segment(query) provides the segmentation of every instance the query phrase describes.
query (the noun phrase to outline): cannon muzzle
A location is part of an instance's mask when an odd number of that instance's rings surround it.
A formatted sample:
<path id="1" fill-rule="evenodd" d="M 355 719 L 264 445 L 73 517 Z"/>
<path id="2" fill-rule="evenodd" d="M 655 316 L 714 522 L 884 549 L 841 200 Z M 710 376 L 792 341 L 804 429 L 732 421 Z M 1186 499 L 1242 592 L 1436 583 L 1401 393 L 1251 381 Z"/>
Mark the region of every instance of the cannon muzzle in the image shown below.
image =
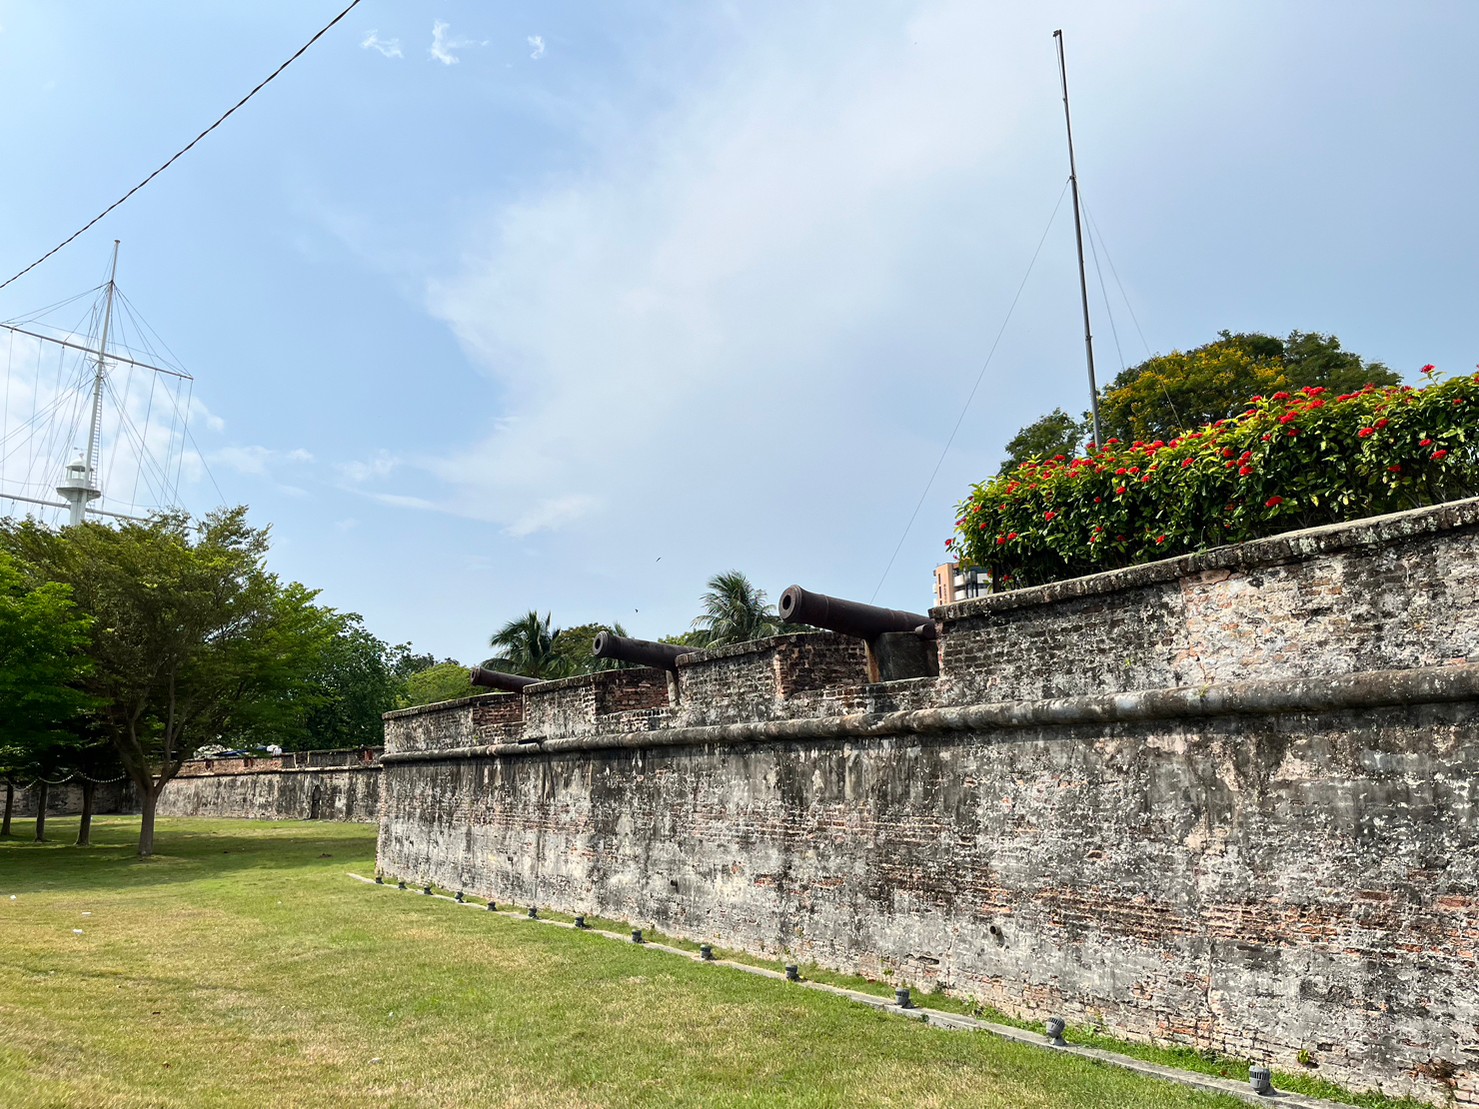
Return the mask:
<path id="1" fill-rule="evenodd" d="M 871 642 L 886 633 L 911 632 L 928 639 L 936 638 L 936 627 L 930 616 L 898 610 L 892 610 L 811 592 L 793 584 L 781 595 L 778 606 L 779 615 L 785 622 L 807 624 Z"/>
<path id="2" fill-rule="evenodd" d="M 615 659 L 637 665 L 676 671 L 676 659 L 682 655 L 693 653 L 695 648 L 674 645 L 619 636 L 609 631 L 600 631 L 595 638 L 593 646 L 593 657 Z"/>
<path id="3" fill-rule="evenodd" d="M 470 683 L 475 686 L 517 693 L 529 685 L 536 684 L 539 679 L 492 670 L 474 666 L 470 672 Z"/>

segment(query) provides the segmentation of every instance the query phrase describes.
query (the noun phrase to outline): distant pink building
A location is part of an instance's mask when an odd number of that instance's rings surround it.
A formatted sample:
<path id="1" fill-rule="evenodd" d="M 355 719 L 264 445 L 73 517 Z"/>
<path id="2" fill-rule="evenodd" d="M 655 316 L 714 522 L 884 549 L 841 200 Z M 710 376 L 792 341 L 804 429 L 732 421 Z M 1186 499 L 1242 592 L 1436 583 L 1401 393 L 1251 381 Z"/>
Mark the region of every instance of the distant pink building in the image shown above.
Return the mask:
<path id="1" fill-rule="evenodd" d="M 978 568 L 962 569 L 956 562 L 936 566 L 935 573 L 934 605 L 941 605 L 986 595 L 989 591 L 989 578 L 985 570 Z"/>

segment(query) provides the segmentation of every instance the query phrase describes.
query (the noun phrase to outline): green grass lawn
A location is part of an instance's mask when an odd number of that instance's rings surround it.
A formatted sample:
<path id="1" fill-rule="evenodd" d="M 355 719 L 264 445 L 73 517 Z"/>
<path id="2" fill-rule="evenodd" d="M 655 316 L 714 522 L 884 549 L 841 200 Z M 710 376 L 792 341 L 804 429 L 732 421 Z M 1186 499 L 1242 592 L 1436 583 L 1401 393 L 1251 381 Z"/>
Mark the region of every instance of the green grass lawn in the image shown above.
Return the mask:
<path id="1" fill-rule="evenodd" d="M 0 840 L 0 1107 L 422 1106 L 709 1106 L 1236 1107 L 1244 1104 L 982 1034 L 944 1031 L 817 992 L 593 936 L 472 910 L 348 880 L 345 872 L 373 873 L 374 828 L 352 825 L 161 819 L 155 859 L 133 857 L 137 818 L 96 819 L 91 848 L 74 848 L 75 820 L 49 819 L 50 844 Z"/>

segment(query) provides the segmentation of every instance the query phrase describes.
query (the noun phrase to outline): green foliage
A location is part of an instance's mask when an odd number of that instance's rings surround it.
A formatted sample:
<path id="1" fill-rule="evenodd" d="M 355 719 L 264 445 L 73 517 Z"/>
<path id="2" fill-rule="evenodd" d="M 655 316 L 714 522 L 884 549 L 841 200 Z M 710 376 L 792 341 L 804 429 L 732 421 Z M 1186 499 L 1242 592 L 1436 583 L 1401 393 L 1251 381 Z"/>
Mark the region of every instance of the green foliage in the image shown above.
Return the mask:
<path id="1" fill-rule="evenodd" d="M 741 571 L 733 570 L 714 575 L 707 582 L 707 589 L 701 599 L 703 611 L 693 622 L 693 630 L 698 634 L 702 647 L 713 647 L 770 637 L 781 633 L 782 624 L 773 606 L 768 603 L 765 593 L 753 585 Z"/>
<path id="2" fill-rule="evenodd" d="M 542 619 L 533 609 L 525 614 L 506 623 L 490 638 L 490 645 L 503 653 L 499 658 L 490 660 L 494 667 L 514 674 L 543 679 L 553 679 L 567 675 L 566 658 L 554 645 L 561 632 L 551 627 L 551 616 L 547 613 Z"/>
<path id="3" fill-rule="evenodd" d="M 1037 584 L 1299 528 L 1358 518 L 1479 494 L 1479 374 L 1422 388 L 1370 386 L 1337 396 L 1318 386 L 1251 399 L 1241 413 L 1168 441 L 1107 442 L 1104 448 L 1069 461 L 1033 463 L 978 485 L 958 509 L 957 536 L 946 544 L 958 556 L 987 569 L 1000 586 Z"/>
<path id="4" fill-rule="evenodd" d="M 232 741 L 235 746 L 278 744 L 286 750 L 325 749 L 380 746 L 383 742 L 383 713 L 400 705 L 405 681 L 395 673 L 396 656 L 386 644 L 368 631 L 357 614 L 341 614 L 323 608 L 317 609 L 322 625 L 319 647 L 302 682 L 282 692 L 281 713 L 266 727 Z"/>
<path id="5" fill-rule="evenodd" d="M 90 639 L 88 618 L 78 611 L 67 585 L 38 579 L 14 558 L 0 550 L 0 774 L 37 766 L 48 749 L 71 743 L 77 734 L 68 728 L 91 703 L 77 687 L 90 665 L 85 651 Z"/>
<path id="6" fill-rule="evenodd" d="M 1089 436 L 1085 421 L 1075 419 L 1060 408 L 1055 408 L 1052 412 L 1020 430 L 1006 445 L 1007 455 L 1000 472 L 1007 472 L 1029 461 L 1050 458 L 1060 454 L 1069 457 L 1076 455 Z"/>
<path id="7" fill-rule="evenodd" d="M 269 533 L 248 525 L 244 507 L 212 513 L 196 525 L 184 514 L 165 514 L 145 522 L 108 526 L 91 522 L 54 532 L 32 522 L 6 525 L 0 544 L 30 561 L 45 578 L 68 585 L 79 611 L 91 619 L 90 666 L 80 687 L 96 700 L 95 724 L 108 736 L 140 793 L 144 814 L 139 853 L 152 853 L 153 814 L 159 793 L 197 746 L 282 724 L 311 702 L 308 679 L 334 633 L 335 621 L 313 603 L 315 593 L 297 584 L 284 585 L 263 567 Z"/>
<path id="8" fill-rule="evenodd" d="M 617 669 L 630 668 L 631 664 L 615 659 L 599 659 L 592 656 L 593 643 L 598 633 L 607 632 L 624 637 L 629 636 L 626 630 L 619 622 L 611 625 L 596 623 L 588 623 L 560 630 L 555 637 L 554 649 L 564 662 L 563 673 L 570 675 Z"/>
<path id="9" fill-rule="evenodd" d="M 1381 363 L 1363 361 L 1357 354 L 1341 350 L 1337 337 L 1294 331 L 1285 340 L 1257 333 L 1222 333 L 1219 339 L 1189 351 L 1157 356 L 1125 370 L 1099 392 L 1101 430 L 1106 440 L 1117 437 L 1125 441 L 1166 439 L 1237 413 L 1248 396 L 1314 386 L 1338 393 L 1355 391 L 1367 384 L 1394 385 L 1401 379 Z M 1012 456 L 1018 464 L 1033 457 L 1040 460 L 1061 453 L 1071 456 L 1078 450 L 1059 450 Z M 1088 427 L 1082 424 L 1077 442 L 1082 442 Z"/>
<path id="10" fill-rule="evenodd" d="M 436 703 L 491 692 L 471 685 L 468 668 L 452 660 L 447 660 L 411 675 L 404 682 L 400 703 L 401 708 Z"/>

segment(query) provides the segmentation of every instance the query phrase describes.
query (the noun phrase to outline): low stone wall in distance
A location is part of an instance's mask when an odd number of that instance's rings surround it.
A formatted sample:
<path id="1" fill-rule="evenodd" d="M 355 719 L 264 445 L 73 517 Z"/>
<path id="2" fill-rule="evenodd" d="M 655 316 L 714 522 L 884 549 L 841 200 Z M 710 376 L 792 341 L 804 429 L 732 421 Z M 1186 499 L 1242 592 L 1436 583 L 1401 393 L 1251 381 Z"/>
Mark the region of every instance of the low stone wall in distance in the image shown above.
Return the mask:
<path id="1" fill-rule="evenodd" d="M 157 812 L 163 816 L 191 816 L 264 820 L 328 820 L 373 823 L 379 820 L 381 775 L 377 749 L 338 751 L 292 752 L 269 758 L 206 759 L 187 761 L 179 776 L 164 787 Z"/>
<path id="2" fill-rule="evenodd" d="M 858 644 L 829 635 L 785 637 L 683 658 L 672 681 L 654 671 L 619 671 L 388 716 L 378 865 L 387 874 L 514 902 L 647 923 L 679 936 L 976 997 L 1024 1018 L 1062 1015 L 1123 1037 L 1187 1044 L 1442 1104 L 1479 1105 L 1479 600 L 1479 500 L 1273 538 L 937 609 L 940 677 L 870 685 Z"/>
<path id="3" fill-rule="evenodd" d="M 136 812 L 138 808 L 134 787 L 130 781 L 124 779 L 119 781 L 101 782 L 96 787 L 94 797 L 94 814 L 115 814 Z M 49 816 L 68 816 L 80 814 L 82 809 L 82 786 L 74 779 L 59 785 L 47 786 L 47 812 Z M 12 814 L 14 819 L 34 818 L 40 790 L 35 784 L 15 788 Z M 4 786 L 0 783 L 0 803 L 3 803 Z"/>

